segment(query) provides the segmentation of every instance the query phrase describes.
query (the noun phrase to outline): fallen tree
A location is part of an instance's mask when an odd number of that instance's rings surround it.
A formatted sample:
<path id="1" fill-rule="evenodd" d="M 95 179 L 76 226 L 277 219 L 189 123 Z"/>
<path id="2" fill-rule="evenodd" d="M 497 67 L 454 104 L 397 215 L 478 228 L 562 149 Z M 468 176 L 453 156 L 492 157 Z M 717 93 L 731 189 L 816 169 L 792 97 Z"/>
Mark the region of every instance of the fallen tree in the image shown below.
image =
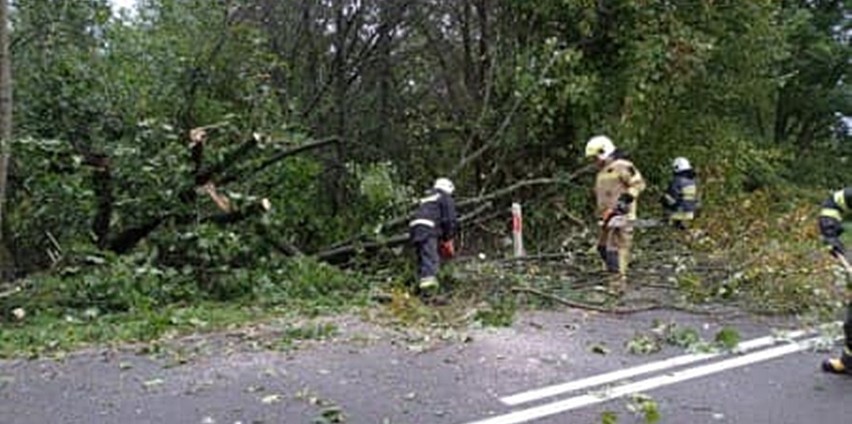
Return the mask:
<path id="1" fill-rule="evenodd" d="M 314 254 L 319 259 L 334 264 L 339 264 L 347 261 L 352 257 L 358 254 L 371 254 L 383 249 L 393 248 L 407 243 L 409 239 L 408 232 L 400 233 L 384 239 L 353 243 L 335 247 Z M 459 217 L 459 221 L 463 223 L 474 218 L 492 207 L 494 203 L 488 202 L 479 206 L 470 212 Z"/>
<path id="2" fill-rule="evenodd" d="M 206 130 L 214 126 L 208 126 L 191 130 L 189 146 L 194 167 L 193 178 L 185 187 L 177 191 L 177 196 L 183 204 L 191 204 L 197 200 L 199 194 L 206 194 L 222 213 L 214 216 L 200 217 L 196 215 L 170 211 L 159 213 L 145 221 L 125 229 L 110 238 L 111 230 L 109 223 L 114 200 L 109 162 L 108 157 L 100 156 L 88 163 L 93 167 L 93 178 L 98 199 L 98 209 L 93 226 L 96 236 L 96 243 L 100 248 L 121 254 L 129 251 L 164 223 L 171 220 L 181 225 L 193 222 L 211 222 L 222 225 L 235 223 L 269 211 L 272 204 L 265 198 L 240 210 L 234 208 L 227 197 L 219 193 L 219 187 L 249 179 L 266 169 L 290 157 L 324 147 L 339 141 L 338 137 L 331 137 L 315 140 L 279 151 L 254 166 L 240 167 L 251 152 L 259 148 L 260 137 L 255 134 L 230 153 L 224 155 L 222 160 L 206 167 L 201 159 L 206 141 Z M 292 254 L 298 252 L 296 247 L 282 249 Z M 281 248 L 285 244 L 275 244 Z"/>
<path id="3" fill-rule="evenodd" d="M 479 210 L 478 205 L 488 204 L 512 194 L 521 189 L 538 186 L 557 185 L 572 185 L 577 178 L 590 172 L 594 169 L 594 165 L 588 165 L 577 170 L 565 177 L 553 178 L 545 177 L 518 181 L 510 185 L 480 196 L 459 200 L 456 205 L 459 210 L 473 208 L 480 213 L 473 215 L 467 215 L 466 221 L 479 216 L 483 210 Z M 401 228 L 405 226 L 412 218 L 413 210 L 405 215 L 393 218 L 379 225 L 379 234 L 360 234 L 327 247 L 314 254 L 322 259 L 327 255 L 349 253 L 357 249 L 357 246 L 384 246 L 387 240 L 379 241 L 383 234 L 394 233 L 399 233 Z M 497 211 L 494 216 L 500 216 L 504 211 Z"/>

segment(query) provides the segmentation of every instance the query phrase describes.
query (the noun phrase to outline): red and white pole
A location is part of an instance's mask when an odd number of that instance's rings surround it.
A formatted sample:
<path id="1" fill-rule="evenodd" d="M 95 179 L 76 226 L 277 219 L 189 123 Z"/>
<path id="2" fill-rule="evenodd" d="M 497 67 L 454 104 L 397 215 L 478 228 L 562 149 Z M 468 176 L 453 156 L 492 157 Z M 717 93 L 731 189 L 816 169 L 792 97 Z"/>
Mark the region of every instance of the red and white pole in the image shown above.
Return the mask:
<path id="1" fill-rule="evenodd" d="M 512 216 L 512 234 L 514 257 L 521 257 L 525 256 L 525 252 L 523 246 L 522 232 L 523 230 L 522 209 L 520 203 L 513 203 L 511 208 Z"/>

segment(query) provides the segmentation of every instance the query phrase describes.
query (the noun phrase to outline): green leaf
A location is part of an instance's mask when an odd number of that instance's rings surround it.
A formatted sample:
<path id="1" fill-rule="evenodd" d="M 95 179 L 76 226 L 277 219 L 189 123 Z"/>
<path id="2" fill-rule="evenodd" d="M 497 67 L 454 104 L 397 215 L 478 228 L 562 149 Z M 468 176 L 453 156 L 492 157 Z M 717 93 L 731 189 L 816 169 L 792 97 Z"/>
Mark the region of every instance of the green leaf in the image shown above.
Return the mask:
<path id="1" fill-rule="evenodd" d="M 615 412 L 607 410 L 607 411 L 602 412 L 601 417 L 601 424 L 617 424 L 618 422 L 618 416 Z"/>
<path id="2" fill-rule="evenodd" d="M 731 350 L 735 349 L 740 342 L 741 338 L 739 331 L 734 328 L 726 326 L 717 333 L 715 337 L 715 342 L 722 347 L 727 350 Z"/>

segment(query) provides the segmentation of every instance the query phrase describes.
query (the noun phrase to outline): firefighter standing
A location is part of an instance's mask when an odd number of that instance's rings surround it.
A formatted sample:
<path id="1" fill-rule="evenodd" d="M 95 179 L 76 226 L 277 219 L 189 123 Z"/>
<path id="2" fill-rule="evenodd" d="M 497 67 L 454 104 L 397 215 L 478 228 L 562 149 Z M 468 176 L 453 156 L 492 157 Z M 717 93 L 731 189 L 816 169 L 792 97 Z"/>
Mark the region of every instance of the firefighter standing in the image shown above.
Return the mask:
<path id="1" fill-rule="evenodd" d="M 845 266 L 849 266 L 845 259 L 845 248 L 839 237 L 843 232 L 842 224 L 843 216 L 849 213 L 849 208 L 852 203 L 852 188 L 846 188 L 835 192 L 823 202 L 819 217 L 819 230 L 824 242 L 829 248 L 832 255 Z M 852 374 L 852 301 L 847 293 L 846 315 L 843 327 L 845 338 L 844 348 L 840 357 L 825 360 L 822 365 L 823 371 L 834 373 L 845 373 Z"/>
<path id="2" fill-rule="evenodd" d="M 594 190 L 597 203 L 597 213 L 600 218 L 601 229 L 597 245 L 597 250 L 604 262 L 607 270 L 617 276 L 612 282 L 612 288 L 622 292 L 625 288 L 627 271 L 633 232 L 633 222 L 636 218 L 637 198 L 647 185 L 639 171 L 623 152 L 617 149 L 609 138 L 601 135 L 591 138 L 586 145 L 585 154 L 586 158 L 594 158 L 598 167 Z"/>
<path id="3" fill-rule="evenodd" d="M 455 254 L 454 250 L 453 239 L 458 230 L 458 219 L 453 197 L 454 187 L 453 183 L 447 178 L 439 178 L 425 196 L 418 201 L 420 205 L 413 219 L 410 223 L 410 239 L 416 251 L 418 263 L 417 268 L 418 285 L 421 290 L 434 290 L 438 288 L 437 276 L 441 258 L 449 259 Z"/>
<path id="4" fill-rule="evenodd" d="M 688 159 L 682 157 L 678 157 L 672 162 L 673 174 L 673 178 L 661 200 L 669 222 L 676 228 L 681 229 L 686 229 L 693 220 L 697 206 L 697 188 L 694 171 Z"/>

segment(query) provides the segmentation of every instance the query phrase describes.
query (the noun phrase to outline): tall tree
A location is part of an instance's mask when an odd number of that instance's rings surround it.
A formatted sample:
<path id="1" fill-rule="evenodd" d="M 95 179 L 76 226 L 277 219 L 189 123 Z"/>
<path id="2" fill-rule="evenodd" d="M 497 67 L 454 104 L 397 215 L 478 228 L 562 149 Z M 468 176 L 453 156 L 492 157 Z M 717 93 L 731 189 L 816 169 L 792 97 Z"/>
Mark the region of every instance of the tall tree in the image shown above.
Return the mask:
<path id="1" fill-rule="evenodd" d="M 10 143 L 12 135 L 12 85 L 11 62 L 9 45 L 8 0 L 0 0 L 0 242 L 4 241 L 2 228 L 4 217 L 6 198 L 8 169 L 10 154 Z"/>

